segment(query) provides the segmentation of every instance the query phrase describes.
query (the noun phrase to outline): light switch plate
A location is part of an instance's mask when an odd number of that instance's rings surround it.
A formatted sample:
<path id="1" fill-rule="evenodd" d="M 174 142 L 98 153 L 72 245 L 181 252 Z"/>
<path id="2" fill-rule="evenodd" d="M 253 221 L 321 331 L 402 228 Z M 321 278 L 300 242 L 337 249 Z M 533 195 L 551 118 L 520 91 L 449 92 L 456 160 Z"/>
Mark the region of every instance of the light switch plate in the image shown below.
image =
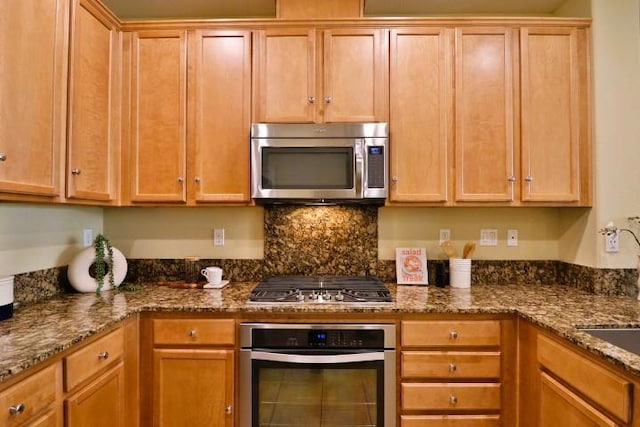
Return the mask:
<path id="1" fill-rule="evenodd" d="M 498 229 L 480 229 L 480 246 L 498 246 Z"/>
<path id="2" fill-rule="evenodd" d="M 518 230 L 516 229 L 510 229 L 508 230 L 507 231 L 507 246 L 514 247 L 518 246 Z"/>
<path id="3" fill-rule="evenodd" d="M 225 242 L 225 234 L 224 229 L 214 229 L 214 246 L 224 246 Z"/>

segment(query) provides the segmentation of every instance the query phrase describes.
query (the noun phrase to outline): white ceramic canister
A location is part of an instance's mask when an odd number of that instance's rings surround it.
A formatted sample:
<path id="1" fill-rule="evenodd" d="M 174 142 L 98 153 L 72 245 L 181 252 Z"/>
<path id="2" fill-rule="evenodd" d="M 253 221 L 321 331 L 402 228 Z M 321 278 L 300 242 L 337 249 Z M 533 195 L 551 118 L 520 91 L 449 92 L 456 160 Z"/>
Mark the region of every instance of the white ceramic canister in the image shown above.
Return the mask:
<path id="1" fill-rule="evenodd" d="M 13 315 L 14 291 L 14 276 L 10 276 L 6 277 L 0 277 L 0 321 L 11 318 Z"/>

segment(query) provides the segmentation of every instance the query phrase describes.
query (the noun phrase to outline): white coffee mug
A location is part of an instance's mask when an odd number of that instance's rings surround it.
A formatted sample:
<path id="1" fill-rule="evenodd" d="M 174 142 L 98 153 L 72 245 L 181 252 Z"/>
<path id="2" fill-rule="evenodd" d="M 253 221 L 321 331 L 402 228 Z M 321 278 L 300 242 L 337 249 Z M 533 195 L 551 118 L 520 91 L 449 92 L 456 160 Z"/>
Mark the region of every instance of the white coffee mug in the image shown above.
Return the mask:
<path id="1" fill-rule="evenodd" d="M 206 277 L 209 283 L 214 285 L 218 285 L 222 282 L 222 278 L 223 272 L 221 268 L 217 267 L 207 267 L 201 270 L 201 274 Z"/>

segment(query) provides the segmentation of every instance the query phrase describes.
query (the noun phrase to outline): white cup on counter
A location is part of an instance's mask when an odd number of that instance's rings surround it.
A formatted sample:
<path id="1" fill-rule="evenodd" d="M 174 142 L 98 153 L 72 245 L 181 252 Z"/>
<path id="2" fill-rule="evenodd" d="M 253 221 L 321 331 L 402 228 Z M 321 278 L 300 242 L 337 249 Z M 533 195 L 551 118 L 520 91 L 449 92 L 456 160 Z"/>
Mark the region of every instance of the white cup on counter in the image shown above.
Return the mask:
<path id="1" fill-rule="evenodd" d="M 223 272 L 221 268 L 217 267 L 207 267 L 201 270 L 201 274 L 206 278 L 209 284 L 216 285 L 221 285 L 222 281 Z"/>

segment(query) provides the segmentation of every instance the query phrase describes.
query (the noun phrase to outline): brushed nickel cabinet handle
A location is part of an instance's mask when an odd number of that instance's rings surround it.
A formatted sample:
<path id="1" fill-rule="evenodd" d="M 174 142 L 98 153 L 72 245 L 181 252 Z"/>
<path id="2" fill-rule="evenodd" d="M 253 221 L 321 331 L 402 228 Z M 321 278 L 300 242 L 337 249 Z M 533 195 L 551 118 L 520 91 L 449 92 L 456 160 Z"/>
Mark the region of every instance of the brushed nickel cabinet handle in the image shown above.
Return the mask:
<path id="1" fill-rule="evenodd" d="M 514 175 L 510 175 L 512 176 L 509 176 L 508 181 L 511 182 L 516 182 L 516 177 Z"/>
<path id="2" fill-rule="evenodd" d="M 309 96 L 308 99 L 308 103 L 310 104 L 314 104 L 315 102 L 315 97 L 313 96 Z"/>
<path id="3" fill-rule="evenodd" d="M 534 181 L 533 180 L 533 176 L 532 175 L 528 175 L 525 179 L 525 181 L 530 182 Z"/>
<path id="4" fill-rule="evenodd" d="M 449 332 L 451 333 L 449 334 L 450 338 L 450 339 L 454 340 L 458 338 L 458 332 L 454 330 Z"/>
<path id="5" fill-rule="evenodd" d="M 193 329 L 190 329 L 188 333 L 188 336 L 191 337 L 196 337 L 197 335 L 197 330 Z"/>
<path id="6" fill-rule="evenodd" d="M 12 415 L 16 415 L 21 414 L 25 411 L 26 407 L 23 403 L 18 403 L 20 404 L 10 406 L 9 411 L 10 414 Z"/>
<path id="7" fill-rule="evenodd" d="M 7 160 L 7 156 L 6 153 L 2 152 L 0 152 L 0 161 L 5 161 Z"/>
<path id="8" fill-rule="evenodd" d="M 225 408 L 225 414 L 230 415 L 232 414 L 232 407 L 231 405 L 227 405 Z"/>
<path id="9" fill-rule="evenodd" d="M 328 104 L 332 103 L 332 98 L 331 96 L 327 96 L 325 99 L 325 102 Z"/>
<path id="10" fill-rule="evenodd" d="M 109 353 L 107 351 L 103 351 L 98 354 L 98 359 L 105 360 L 107 360 L 109 357 Z"/>
<path id="11" fill-rule="evenodd" d="M 184 178 L 182 177 L 178 177 L 177 180 L 178 183 L 182 183 L 184 182 Z"/>
<path id="12" fill-rule="evenodd" d="M 451 395 L 449 399 L 451 405 L 456 405 L 458 403 L 458 399 L 455 395 Z"/>
<path id="13" fill-rule="evenodd" d="M 199 177 L 195 177 L 194 179 L 195 183 L 199 183 L 201 182 L 201 178 Z"/>
<path id="14" fill-rule="evenodd" d="M 449 366 L 449 372 L 451 373 L 455 373 L 457 371 L 457 367 L 455 363 L 450 363 Z"/>
<path id="15" fill-rule="evenodd" d="M 81 170 L 76 168 L 77 169 L 72 169 L 71 174 L 74 175 L 79 175 L 81 174 Z"/>

